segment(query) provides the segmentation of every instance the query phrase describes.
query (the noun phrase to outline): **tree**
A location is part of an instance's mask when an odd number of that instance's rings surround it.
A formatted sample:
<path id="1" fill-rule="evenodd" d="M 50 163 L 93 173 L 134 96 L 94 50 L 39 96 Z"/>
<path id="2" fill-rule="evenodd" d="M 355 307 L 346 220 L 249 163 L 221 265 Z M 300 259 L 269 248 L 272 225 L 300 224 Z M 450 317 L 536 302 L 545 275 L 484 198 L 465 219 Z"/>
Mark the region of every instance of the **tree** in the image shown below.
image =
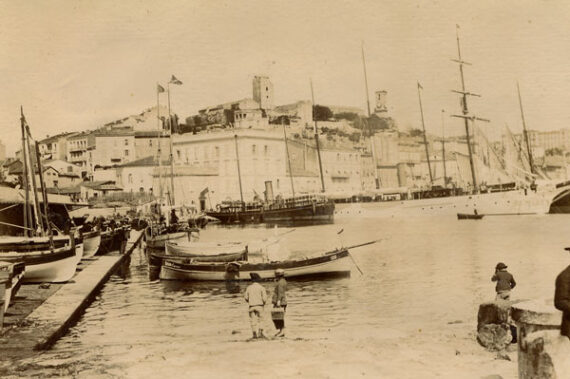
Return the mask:
<path id="1" fill-rule="evenodd" d="M 329 107 L 318 105 L 314 105 L 313 108 L 313 119 L 317 121 L 326 121 L 333 117 L 333 113 Z"/>

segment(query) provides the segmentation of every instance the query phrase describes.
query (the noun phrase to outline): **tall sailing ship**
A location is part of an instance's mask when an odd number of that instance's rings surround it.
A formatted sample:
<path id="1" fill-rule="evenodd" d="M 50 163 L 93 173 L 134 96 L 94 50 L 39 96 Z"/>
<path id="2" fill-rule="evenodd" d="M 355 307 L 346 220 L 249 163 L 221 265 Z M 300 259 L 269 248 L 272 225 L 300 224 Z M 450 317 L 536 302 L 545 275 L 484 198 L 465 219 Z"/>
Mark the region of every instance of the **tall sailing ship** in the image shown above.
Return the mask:
<path id="1" fill-rule="evenodd" d="M 466 90 L 463 67 L 470 64 L 462 59 L 459 35 L 457 31 L 457 44 L 458 58 L 452 60 L 459 65 L 461 89 L 452 91 L 460 95 L 461 101 L 461 114 L 452 116 L 464 120 L 467 152 L 466 158 L 457 156 L 458 172 L 468 172 L 469 179 L 463 178 L 468 187 L 460 191 L 447 191 L 441 196 L 411 200 L 391 202 L 378 209 L 355 206 L 347 208 L 341 212 L 347 216 L 366 217 L 432 215 L 467 213 L 475 213 L 489 215 L 517 215 L 546 214 L 553 210 L 561 212 L 570 212 L 570 188 L 566 185 L 558 186 L 547 180 L 540 180 L 544 175 L 535 167 L 529 142 L 520 93 L 517 85 L 523 129 L 523 141 L 519 143 L 507 128 L 507 139 L 506 153 L 502 156 L 496 152 L 476 123 L 490 121 L 471 114 L 468 105 L 468 98 L 481 96 Z M 435 188 L 426 145 L 426 156 L 432 189 L 425 192 L 431 192 Z M 420 91 L 421 87 L 418 82 L 418 93 L 423 126 L 423 114 Z M 448 189 L 448 182 L 444 178 L 444 189 Z"/>

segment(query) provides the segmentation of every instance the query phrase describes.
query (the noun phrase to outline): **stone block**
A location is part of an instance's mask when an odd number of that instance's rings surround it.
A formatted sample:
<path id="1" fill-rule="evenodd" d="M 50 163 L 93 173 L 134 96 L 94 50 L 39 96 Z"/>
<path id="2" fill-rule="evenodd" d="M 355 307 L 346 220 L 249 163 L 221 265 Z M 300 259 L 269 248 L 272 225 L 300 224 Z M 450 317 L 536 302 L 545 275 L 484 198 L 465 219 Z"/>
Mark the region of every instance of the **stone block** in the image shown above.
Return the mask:
<path id="1" fill-rule="evenodd" d="M 493 324 L 505 324 L 509 322 L 509 318 L 511 306 L 512 303 L 508 301 L 495 301 L 481 304 L 479 308 L 478 315 L 478 321 L 477 330 L 479 331 L 484 325 Z"/>
<path id="2" fill-rule="evenodd" d="M 482 325 L 479 329 L 477 335 L 477 341 L 484 347 L 488 350 L 493 351 L 500 351 L 505 349 L 510 344 L 512 340 L 512 336 L 511 331 L 509 325 L 505 323 L 499 324 L 490 324 Z"/>

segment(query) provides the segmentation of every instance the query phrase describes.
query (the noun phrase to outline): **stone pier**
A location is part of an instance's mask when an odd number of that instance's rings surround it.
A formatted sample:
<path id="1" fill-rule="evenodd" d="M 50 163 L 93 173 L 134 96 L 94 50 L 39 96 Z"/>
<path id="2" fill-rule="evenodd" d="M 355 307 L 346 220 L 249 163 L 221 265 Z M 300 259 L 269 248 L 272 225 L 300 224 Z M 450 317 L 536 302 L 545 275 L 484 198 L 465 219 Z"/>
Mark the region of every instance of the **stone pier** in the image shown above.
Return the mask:
<path id="1" fill-rule="evenodd" d="M 520 379 L 537 379 L 570 378 L 570 341 L 567 337 L 559 335 L 562 313 L 554 308 L 552 299 L 546 300 L 535 300 L 518 303 L 513 305 L 511 311 L 511 317 L 516 322 L 518 333 L 518 375 Z"/>

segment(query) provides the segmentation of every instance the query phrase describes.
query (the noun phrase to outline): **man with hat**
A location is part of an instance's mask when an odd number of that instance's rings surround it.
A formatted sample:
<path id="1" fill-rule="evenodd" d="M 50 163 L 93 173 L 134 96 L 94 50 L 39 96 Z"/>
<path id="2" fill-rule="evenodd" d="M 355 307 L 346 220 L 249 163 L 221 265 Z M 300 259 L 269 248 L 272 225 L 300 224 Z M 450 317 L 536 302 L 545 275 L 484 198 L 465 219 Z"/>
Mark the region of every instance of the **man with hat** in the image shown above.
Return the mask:
<path id="1" fill-rule="evenodd" d="M 557 276 L 555 283 L 555 289 L 554 304 L 557 309 L 563 312 L 561 327 L 561 334 L 566 336 L 570 338 L 570 265 Z M 565 250 L 570 251 L 570 248 L 565 248 Z"/>
<path id="2" fill-rule="evenodd" d="M 264 338 L 263 331 L 263 317 L 264 307 L 267 302 L 267 293 L 264 287 L 258 282 L 262 279 L 258 273 L 252 272 L 250 275 L 252 283 L 247 287 L 244 296 L 249 305 L 249 311 L 250 322 L 253 334 L 253 338 Z"/>
<path id="3" fill-rule="evenodd" d="M 507 271 L 507 265 L 500 261 L 496 266 L 495 275 L 490 279 L 497 282 L 496 289 L 497 294 L 496 296 L 496 300 L 509 300 L 511 291 L 516 285 L 513 275 Z"/>
<path id="4" fill-rule="evenodd" d="M 275 308 L 282 308 L 282 312 L 272 312 L 272 316 L 274 313 L 280 317 L 273 317 L 273 321 L 275 326 L 278 331 L 276 337 L 285 337 L 285 329 L 284 316 L 287 305 L 286 293 L 287 287 L 287 283 L 284 277 L 285 273 L 284 270 L 279 268 L 275 270 L 276 286 L 272 298 L 272 303 Z"/>

